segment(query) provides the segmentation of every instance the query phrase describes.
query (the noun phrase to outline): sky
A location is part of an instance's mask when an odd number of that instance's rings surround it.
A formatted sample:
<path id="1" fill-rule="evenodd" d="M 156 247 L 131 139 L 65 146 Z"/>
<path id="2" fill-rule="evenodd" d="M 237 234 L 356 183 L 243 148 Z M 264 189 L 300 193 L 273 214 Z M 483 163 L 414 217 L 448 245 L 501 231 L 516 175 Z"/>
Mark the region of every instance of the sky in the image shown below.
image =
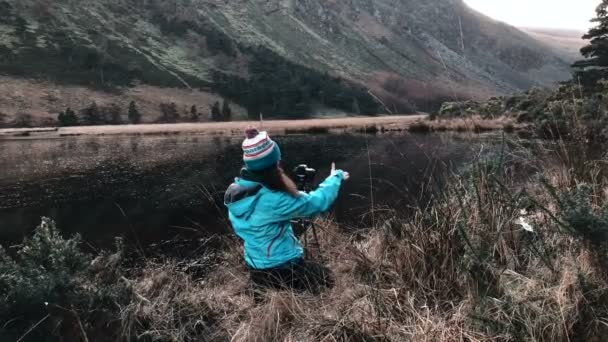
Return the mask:
<path id="1" fill-rule="evenodd" d="M 582 31 L 589 29 L 592 25 L 589 21 L 595 14 L 595 9 L 602 0 L 464 0 L 469 6 L 486 15 L 493 18 L 518 27 L 550 28 L 571 29 Z"/>

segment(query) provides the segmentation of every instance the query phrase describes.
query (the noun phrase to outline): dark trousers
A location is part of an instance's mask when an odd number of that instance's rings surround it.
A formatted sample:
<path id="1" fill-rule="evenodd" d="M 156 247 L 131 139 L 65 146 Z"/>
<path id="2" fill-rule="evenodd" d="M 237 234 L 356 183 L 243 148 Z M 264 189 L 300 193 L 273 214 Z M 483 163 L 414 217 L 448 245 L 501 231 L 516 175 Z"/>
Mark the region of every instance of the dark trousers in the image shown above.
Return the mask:
<path id="1" fill-rule="evenodd" d="M 262 270 L 250 269 L 250 279 L 253 285 L 257 287 L 285 290 L 292 290 L 298 292 L 310 292 L 314 294 L 318 294 L 325 288 L 331 288 L 333 285 L 333 277 L 330 270 L 326 267 L 316 262 L 300 259 L 275 268 Z"/>

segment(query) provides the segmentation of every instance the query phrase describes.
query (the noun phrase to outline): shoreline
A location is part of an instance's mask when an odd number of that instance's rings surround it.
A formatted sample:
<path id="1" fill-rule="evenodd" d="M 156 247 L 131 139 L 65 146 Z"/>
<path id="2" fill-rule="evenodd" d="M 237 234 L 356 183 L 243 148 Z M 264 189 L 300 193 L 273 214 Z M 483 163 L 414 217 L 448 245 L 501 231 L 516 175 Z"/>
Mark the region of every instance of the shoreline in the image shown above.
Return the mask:
<path id="1" fill-rule="evenodd" d="M 214 135 L 240 135 L 246 126 L 253 125 L 272 134 L 323 133 L 333 130 L 355 131 L 363 129 L 406 130 L 415 123 L 428 118 L 426 114 L 412 115 L 367 117 L 346 117 L 296 120 L 243 121 L 221 122 L 187 123 L 163 124 L 115 125 L 33 128 L 0 129 L 0 140 L 7 139 L 55 138 L 73 136 L 137 135 L 195 134 Z"/>

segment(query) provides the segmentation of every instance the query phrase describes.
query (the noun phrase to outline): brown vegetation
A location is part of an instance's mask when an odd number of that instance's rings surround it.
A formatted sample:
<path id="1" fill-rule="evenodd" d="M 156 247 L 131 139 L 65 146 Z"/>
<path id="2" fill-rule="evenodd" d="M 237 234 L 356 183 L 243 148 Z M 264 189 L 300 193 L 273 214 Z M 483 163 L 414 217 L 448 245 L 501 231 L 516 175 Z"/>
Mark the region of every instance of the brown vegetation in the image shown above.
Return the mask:
<path id="1" fill-rule="evenodd" d="M 55 129 L 36 129 L 32 130 L 39 137 L 73 136 L 86 135 L 135 135 L 142 134 L 146 135 L 153 134 L 209 134 L 240 135 L 247 126 L 253 125 L 266 130 L 274 134 L 315 133 L 325 133 L 331 130 L 346 131 L 354 131 L 367 127 L 374 127 L 375 131 L 382 130 L 404 130 L 412 123 L 425 117 L 424 115 L 413 115 L 411 116 L 356 117 L 331 118 L 325 119 L 291 120 L 251 121 L 225 122 L 192 123 L 124 125 L 112 126 L 88 126 L 66 127 Z M 4 136 L 13 137 L 22 133 L 25 129 L 6 129 L 0 131 L 0 137 Z"/>
<path id="2" fill-rule="evenodd" d="M 572 339 L 601 340 L 607 331 L 604 322 L 608 317 L 605 266 L 602 249 L 586 238 L 562 229 L 559 224 L 574 222 L 561 209 L 558 199 L 546 190 L 557 187 L 566 193 L 577 190 L 569 185 L 572 177 L 580 182 L 604 166 L 597 162 L 587 169 L 579 168 L 564 179 L 569 164 L 527 159 L 529 153 L 522 150 L 523 158 L 512 161 L 541 168 L 540 174 L 549 180 L 546 186 L 531 180 L 520 181 L 509 175 L 511 168 L 479 160 L 471 166 L 471 174 L 459 176 L 430 207 L 421 208 L 412 216 L 403 216 L 397 208 L 383 217 L 380 224 L 353 234 L 345 232 L 330 221 L 319 221 L 323 258 L 335 273 L 336 287 L 318 296 L 270 290 L 252 295 L 238 247 L 225 251 L 221 265 L 204 282 L 172 281 L 186 276 L 170 265 L 148 265 L 147 271 L 134 282 L 144 298 L 135 304 L 144 314 L 160 308 L 146 333 L 162 339 L 184 339 L 186 335 L 177 335 L 189 329 L 188 321 L 176 329 L 163 328 L 170 312 L 171 298 L 197 298 L 180 306 L 184 318 L 191 317 L 190 311 L 202 320 L 200 329 L 210 329 L 206 335 L 242 341 L 459 341 L 512 340 L 565 341 Z M 600 211 L 608 199 L 605 192 L 592 200 L 593 212 Z M 606 189 L 605 179 L 591 185 L 595 190 Z M 145 316 L 132 316 L 130 322 L 140 322 Z M 523 228 L 522 222 L 529 223 L 529 228 Z"/>
<path id="3" fill-rule="evenodd" d="M 412 79 L 406 79 L 399 75 L 386 72 L 377 72 L 365 83 L 372 93 L 380 99 L 385 107 L 391 112 L 396 113 L 403 113 L 416 112 L 417 110 L 430 112 L 438 110 L 443 102 L 455 98 L 473 98 L 478 99 L 485 98 L 493 94 L 490 92 L 485 93 L 481 90 L 466 87 L 464 84 L 458 85 L 448 79 L 437 79 L 428 82 L 424 82 Z"/>
<path id="4" fill-rule="evenodd" d="M 335 286 L 319 295 L 255 288 L 250 286 L 239 243 L 228 236 L 218 249 L 204 247 L 205 255 L 191 262 L 172 257 L 144 259 L 134 267 L 120 247 L 115 254 L 104 253 L 92 262 L 76 263 L 82 267 L 90 264 L 85 273 L 67 274 L 75 258 L 83 258 L 76 250 L 76 242 L 57 242 L 58 236 L 47 231 L 26 245 L 19 260 L 40 265 L 39 257 L 46 261 L 50 245 L 57 249 L 51 265 L 14 271 L 17 264 L 0 251 L 1 269 L 15 277 L 0 278 L 0 290 L 9 292 L 3 298 L 13 300 L 12 310 L 23 310 L 24 298 L 40 294 L 36 291 L 19 291 L 20 286 L 4 286 L 34 280 L 28 286 L 37 290 L 38 272 L 63 272 L 61 277 L 50 277 L 59 284 L 66 278 L 73 282 L 66 296 L 51 297 L 54 292 L 40 292 L 41 299 L 51 298 L 48 307 L 70 308 L 47 313 L 53 320 L 28 331 L 46 312 L 44 306 L 33 316 L 16 316 L 5 323 L 3 329 L 15 332 L 15 336 L 42 336 L 60 332 L 75 339 L 106 338 L 110 340 L 215 341 L 498 341 L 530 340 L 541 341 L 602 340 L 608 330 L 605 323 L 608 319 L 608 265 L 604 257 L 608 239 L 608 165 L 605 159 L 596 159 L 583 144 L 573 145 L 565 143 L 521 146 L 521 142 L 504 140 L 498 155 L 479 157 L 456 175 L 450 176 L 441 193 L 434 193 L 432 201 L 407 214 L 404 208 L 390 208 L 376 213 L 375 225 L 348 231 L 329 220 L 317 220 L 323 262 L 334 272 Z M 193 271 L 190 264 L 205 264 L 203 274 Z M 60 258 L 56 253 L 68 253 L 71 258 Z M 31 318 L 31 324 L 24 326 L 23 317 Z"/>
<path id="5" fill-rule="evenodd" d="M 525 127 L 525 125 L 518 123 L 516 119 L 511 117 L 501 117 L 493 119 L 487 119 L 477 116 L 473 116 L 469 117 L 451 118 L 446 119 L 426 120 L 420 120 L 415 122 L 408 127 L 411 132 L 425 133 L 428 132 L 456 131 L 454 132 L 477 132 L 477 133 L 490 131 L 503 130 L 508 132 L 523 128 Z"/>

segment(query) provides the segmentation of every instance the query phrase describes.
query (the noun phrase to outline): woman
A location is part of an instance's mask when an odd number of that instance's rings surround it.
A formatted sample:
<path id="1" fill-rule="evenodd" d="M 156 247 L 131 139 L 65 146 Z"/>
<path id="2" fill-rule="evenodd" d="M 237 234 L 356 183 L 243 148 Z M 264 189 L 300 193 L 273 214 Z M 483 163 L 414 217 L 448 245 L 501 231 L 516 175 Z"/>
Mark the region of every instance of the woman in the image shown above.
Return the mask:
<path id="1" fill-rule="evenodd" d="M 296 289 L 318 290 L 318 286 L 320 282 L 327 282 L 327 271 L 321 267 L 303 260 L 303 247 L 295 236 L 290 220 L 305 217 L 310 217 L 326 212 L 337 198 L 342 181 L 349 179 L 349 174 L 332 166 L 332 171 L 329 177 L 322 182 L 316 191 L 309 193 L 299 192 L 294 183 L 280 168 L 281 152 L 279 146 L 264 132 L 259 132 L 254 128 L 250 128 L 246 130 L 246 138 L 242 145 L 244 166 L 238 179 L 227 189 L 224 200 L 229 212 L 229 218 L 235 232 L 244 242 L 244 259 L 251 272 L 251 279 L 258 284 L 276 287 L 290 287 Z"/>

